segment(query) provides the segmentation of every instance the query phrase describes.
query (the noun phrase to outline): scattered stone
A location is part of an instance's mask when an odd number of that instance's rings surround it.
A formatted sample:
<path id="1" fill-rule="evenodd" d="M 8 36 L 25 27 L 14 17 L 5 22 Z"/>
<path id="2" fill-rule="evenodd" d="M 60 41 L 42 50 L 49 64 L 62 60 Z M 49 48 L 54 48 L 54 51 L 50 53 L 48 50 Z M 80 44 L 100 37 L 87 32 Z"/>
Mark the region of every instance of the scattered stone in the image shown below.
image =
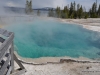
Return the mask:
<path id="1" fill-rule="evenodd" d="M 87 69 L 91 68 L 89 67 L 85 68 Z"/>

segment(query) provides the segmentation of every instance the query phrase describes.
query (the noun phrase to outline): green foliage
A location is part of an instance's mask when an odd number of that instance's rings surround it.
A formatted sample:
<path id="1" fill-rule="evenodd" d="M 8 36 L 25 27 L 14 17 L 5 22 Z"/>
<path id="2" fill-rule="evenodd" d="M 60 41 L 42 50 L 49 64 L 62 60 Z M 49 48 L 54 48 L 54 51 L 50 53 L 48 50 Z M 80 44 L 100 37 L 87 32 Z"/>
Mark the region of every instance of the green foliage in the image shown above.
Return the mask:
<path id="1" fill-rule="evenodd" d="M 87 13 L 85 13 L 84 19 L 87 19 L 89 17 Z"/>
<path id="2" fill-rule="evenodd" d="M 69 11 L 67 5 L 66 7 L 65 5 L 64 10 L 61 11 L 61 18 L 68 18 L 68 15 Z"/>
<path id="3" fill-rule="evenodd" d="M 99 4 L 98 13 L 98 17 L 100 17 L 100 6 Z"/>
<path id="4" fill-rule="evenodd" d="M 92 6 L 92 13 L 96 13 L 96 3 L 94 2 Z"/>
<path id="5" fill-rule="evenodd" d="M 57 7 L 56 10 L 56 17 L 59 18 L 61 17 L 61 11 L 60 7 Z"/>
<path id="6" fill-rule="evenodd" d="M 79 18 L 82 18 L 83 14 L 83 10 L 82 5 L 79 10 Z"/>
<path id="7" fill-rule="evenodd" d="M 99 8 L 97 9 L 97 2 L 94 2 L 92 6 L 88 12 L 86 12 L 86 8 L 85 7 L 82 7 L 82 5 L 78 4 L 75 3 L 75 1 L 73 3 L 71 1 L 70 8 L 69 5 L 64 7 L 64 9 L 62 10 L 60 9 L 60 7 L 57 7 L 55 11 L 55 14 L 54 13 L 52 10 L 49 11 L 49 16 L 55 17 L 56 16 L 57 18 L 64 18 L 64 19 L 71 18 L 72 19 L 74 18 L 75 19 L 79 18 L 80 20 L 81 18 L 87 19 L 87 18 L 97 18 L 100 17 L 100 5 L 99 5 Z M 56 15 L 54 16 L 54 15 Z M 76 8 L 77 7 L 77 8 Z"/>
<path id="8" fill-rule="evenodd" d="M 74 18 L 73 17 L 74 6 L 72 2 L 71 2 L 70 6 L 69 15 L 70 18 Z"/>
<path id="9" fill-rule="evenodd" d="M 26 1 L 26 7 L 25 11 L 28 15 L 29 14 L 33 12 L 32 7 L 32 0 L 30 0 L 30 2 L 27 0 Z"/>
<path id="10" fill-rule="evenodd" d="M 53 9 L 49 9 L 48 16 L 50 17 L 54 17 L 55 15 L 54 14 L 54 10 Z"/>
<path id="11" fill-rule="evenodd" d="M 74 11 L 74 16 L 73 16 L 75 20 L 77 17 L 77 11 Z"/>
<path id="12" fill-rule="evenodd" d="M 98 17 L 96 7 L 97 9 L 97 4 L 94 2 L 91 9 L 90 8 L 89 14 L 90 12 L 90 17 L 93 18 L 97 18 Z"/>

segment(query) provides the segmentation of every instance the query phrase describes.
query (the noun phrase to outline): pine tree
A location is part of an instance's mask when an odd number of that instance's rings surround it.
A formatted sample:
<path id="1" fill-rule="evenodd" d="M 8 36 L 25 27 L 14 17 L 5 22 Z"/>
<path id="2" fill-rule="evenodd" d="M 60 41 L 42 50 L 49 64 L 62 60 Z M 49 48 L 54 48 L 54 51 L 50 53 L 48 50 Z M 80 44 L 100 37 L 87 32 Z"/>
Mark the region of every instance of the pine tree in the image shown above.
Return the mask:
<path id="1" fill-rule="evenodd" d="M 82 19 L 80 18 L 85 18 L 85 19 L 89 17 L 90 18 L 95 18 L 100 17 L 100 4 L 98 9 L 97 10 L 97 0 L 96 1 L 96 2 L 94 2 L 92 6 L 88 12 L 87 13 L 85 6 L 83 9 L 82 4 L 80 7 L 80 4 L 77 4 L 77 8 L 76 10 L 76 5 L 75 0 L 72 4 L 72 1 L 69 8 L 69 5 L 64 7 L 63 11 L 62 9 L 61 11 L 60 7 L 57 7 L 55 11 L 55 13 L 51 10 L 49 12 L 49 16 L 53 16 L 53 17 L 55 16 L 51 14 L 57 14 L 56 15 L 56 17 L 59 18 L 73 18 L 71 19 L 75 18 L 74 19 L 78 18 Z"/>
<path id="2" fill-rule="evenodd" d="M 67 5 L 66 7 L 65 5 L 64 10 L 62 10 L 61 17 L 64 18 L 68 18 L 68 15 L 69 11 Z"/>
<path id="3" fill-rule="evenodd" d="M 86 8 L 84 6 L 83 11 L 83 15 L 84 19 L 87 19 L 88 17 L 88 13 L 86 12 Z"/>
<path id="4" fill-rule="evenodd" d="M 81 9 L 80 8 L 80 4 L 77 4 L 77 10 Z"/>
<path id="5" fill-rule="evenodd" d="M 92 6 L 91 12 L 92 10 L 91 14 L 91 18 L 97 18 L 97 14 L 96 7 L 97 7 L 95 1 Z"/>
<path id="6" fill-rule="evenodd" d="M 94 1 L 94 4 L 92 6 L 92 12 L 95 13 L 96 13 L 96 3 Z"/>
<path id="7" fill-rule="evenodd" d="M 76 5 L 75 0 L 73 4 L 74 6 L 74 10 L 75 12 Z"/>
<path id="8" fill-rule="evenodd" d="M 37 11 L 37 16 L 40 16 L 40 10 Z"/>
<path id="9" fill-rule="evenodd" d="M 56 14 L 57 18 L 60 18 L 61 16 L 61 12 L 60 7 L 57 7 L 56 10 Z"/>
<path id="10" fill-rule="evenodd" d="M 30 0 L 29 7 L 29 11 L 31 14 L 32 10 L 32 0 Z"/>
<path id="11" fill-rule="evenodd" d="M 73 13 L 74 7 L 72 1 L 71 3 L 69 13 L 69 17 L 72 18 L 73 18 Z"/>
<path id="12" fill-rule="evenodd" d="M 25 11 L 28 15 L 29 14 L 33 12 L 32 7 L 32 0 L 30 0 L 30 2 L 27 0 L 26 1 L 26 7 Z"/>
<path id="13" fill-rule="evenodd" d="M 76 4 L 74 0 L 73 7 L 74 5 L 73 14 L 74 15 L 73 18 L 76 19 L 77 17 L 76 6 Z"/>
<path id="14" fill-rule="evenodd" d="M 28 0 L 26 0 L 26 5 L 25 12 L 28 13 L 28 4 L 29 4 Z"/>
<path id="15" fill-rule="evenodd" d="M 74 15 L 73 18 L 76 19 L 77 17 L 77 11 L 74 11 Z"/>
<path id="16" fill-rule="evenodd" d="M 77 4 L 77 18 L 79 18 L 79 14 L 81 14 L 79 12 L 80 8 L 80 4 Z"/>
<path id="17" fill-rule="evenodd" d="M 48 16 L 50 17 L 54 17 L 55 16 L 54 13 L 53 8 L 51 9 L 49 9 Z"/>
<path id="18" fill-rule="evenodd" d="M 89 16 L 91 19 L 92 15 L 92 9 L 90 9 L 89 12 Z"/>
<path id="19" fill-rule="evenodd" d="M 99 18 L 100 16 L 100 6 L 99 4 L 98 13 Z"/>
<path id="20" fill-rule="evenodd" d="M 82 18 L 83 14 L 83 11 L 82 4 L 79 10 L 79 18 Z"/>
<path id="21" fill-rule="evenodd" d="M 87 12 L 86 14 L 85 12 L 84 19 L 87 19 L 89 17 Z"/>

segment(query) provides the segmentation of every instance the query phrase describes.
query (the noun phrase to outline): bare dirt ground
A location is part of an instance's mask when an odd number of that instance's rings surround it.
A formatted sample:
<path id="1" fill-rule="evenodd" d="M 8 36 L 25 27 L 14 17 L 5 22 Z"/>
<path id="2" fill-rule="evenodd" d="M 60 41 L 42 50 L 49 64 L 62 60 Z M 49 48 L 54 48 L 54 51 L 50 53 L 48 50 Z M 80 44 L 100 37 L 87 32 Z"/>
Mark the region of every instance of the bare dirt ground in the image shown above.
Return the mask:
<path id="1" fill-rule="evenodd" d="M 54 64 L 39 65 L 35 65 L 23 64 L 25 67 L 27 71 L 25 74 L 22 75 L 100 75 L 100 63 L 82 63 L 74 62 L 70 62 L 68 63 Z"/>

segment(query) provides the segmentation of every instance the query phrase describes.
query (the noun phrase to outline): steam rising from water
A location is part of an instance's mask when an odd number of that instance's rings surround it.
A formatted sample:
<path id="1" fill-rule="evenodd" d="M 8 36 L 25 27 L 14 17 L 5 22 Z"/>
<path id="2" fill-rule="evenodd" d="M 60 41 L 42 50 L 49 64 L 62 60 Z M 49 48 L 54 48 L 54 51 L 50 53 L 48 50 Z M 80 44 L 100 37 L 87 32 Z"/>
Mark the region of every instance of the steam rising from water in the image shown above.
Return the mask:
<path id="1" fill-rule="evenodd" d="M 35 20 L 34 18 L 34 21 L 14 24 L 6 28 L 9 29 L 11 31 L 15 32 L 15 46 L 16 44 L 18 54 L 24 57 L 35 58 L 43 57 L 47 57 L 54 56 L 52 57 L 65 56 L 77 57 L 82 56 L 92 58 L 99 58 L 100 56 L 99 54 L 100 50 L 100 46 L 99 48 L 100 41 L 99 37 L 100 33 L 95 32 L 84 29 L 81 26 L 68 24 L 58 22 L 53 19 L 49 20 L 40 20 L 42 19 Z"/>
<path id="2" fill-rule="evenodd" d="M 20 55 L 24 57 L 34 58 L 45 57 L 50 57 L 66 56 L 77 57 L 82 56 L 90 58 L 99 58 L 100 56 L 100 33 L 87 30 L 82 28 L 81 26 L 68 24 L 58 22 L 53 19 L 43 20 L 44 19 L 48 19 L 46 18 L 41 17 L 42 19 L 37 18 L 39 17 L 33 16 L 31 14 L 31 16 L 23 14 L 16 14 L 11 12 L 10 14 L 9 14 L 3 10 L 3 7 L 1 12 L 0 10 L 0 24 L 5 24 L 9 26 L 5 27 L 7 29 L 14 32 L 15 34 L 15 41 L 14 39 L 15 45 L 15 49 L 18 53 Z"/>
<path id="3" fill-rule="evenodd" d="M 22 23 L 20 22 L 25 22 L 34 21 L 32 20 L 37 19 L 38 15 L 37 17 L 37 11 L 34 10 L 33 14 L 29 15 L 28 16 L 25 12 L 25 9 L 18 8 L 8 7 L 0 7 L 0 25 L 3 25 L 1 24 L 6 25 L 4 24 L 8 25 L 14 23 L 20 23 L 18 22 Z M 47 17 L 48 11 L 41 11 L 40 10 L 41 14 L 40 13 L 41 17 L 43 16 Z M 39 17 L 40 17 L 40 16 L 39 15 Z"/>

